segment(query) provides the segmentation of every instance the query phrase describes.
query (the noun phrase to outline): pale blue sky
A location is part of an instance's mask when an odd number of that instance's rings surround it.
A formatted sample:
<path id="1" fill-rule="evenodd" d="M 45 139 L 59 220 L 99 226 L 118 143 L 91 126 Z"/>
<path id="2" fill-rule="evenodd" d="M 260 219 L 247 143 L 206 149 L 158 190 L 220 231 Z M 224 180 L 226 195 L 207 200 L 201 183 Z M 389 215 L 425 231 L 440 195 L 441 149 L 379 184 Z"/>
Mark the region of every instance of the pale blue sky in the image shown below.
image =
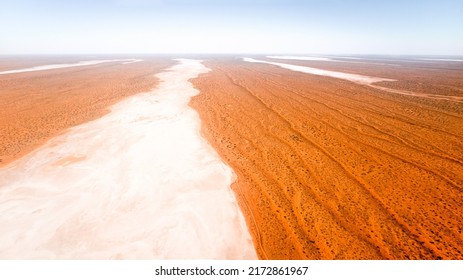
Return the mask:
<path id="1" fill-rule="evenodd" d="M 41 53 L 47 54 L 74 53 L 261 53 L 284 54 L 366 54 L 463 55 L 463 1 L 457 0 L 401 0 L 380 1 L 372 0 L 309 0 L 305 1 L 285 0 L 236 0 L 232 1 L 218 0 L 78 0 L 72 1 L 60 0 L 0 0 L 0 54 Z"/>

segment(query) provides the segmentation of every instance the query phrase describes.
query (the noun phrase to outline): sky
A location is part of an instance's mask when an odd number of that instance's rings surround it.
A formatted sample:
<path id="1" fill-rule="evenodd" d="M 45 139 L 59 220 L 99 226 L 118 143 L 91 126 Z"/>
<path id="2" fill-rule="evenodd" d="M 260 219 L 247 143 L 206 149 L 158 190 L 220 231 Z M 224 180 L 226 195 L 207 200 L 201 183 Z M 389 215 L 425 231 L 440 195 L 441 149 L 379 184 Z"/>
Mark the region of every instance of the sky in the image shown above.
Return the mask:
<path id="1" fill-rule="evenodd" d="M 308 54 L 374 54 L 397 55 L 463 55 L 463 0 L 382 0 L 308 0 L 304 1 L 286 0 L 121 0 L 0 0 L 0 54 L 68 54 L 165 53 L 215 53 Z"/>

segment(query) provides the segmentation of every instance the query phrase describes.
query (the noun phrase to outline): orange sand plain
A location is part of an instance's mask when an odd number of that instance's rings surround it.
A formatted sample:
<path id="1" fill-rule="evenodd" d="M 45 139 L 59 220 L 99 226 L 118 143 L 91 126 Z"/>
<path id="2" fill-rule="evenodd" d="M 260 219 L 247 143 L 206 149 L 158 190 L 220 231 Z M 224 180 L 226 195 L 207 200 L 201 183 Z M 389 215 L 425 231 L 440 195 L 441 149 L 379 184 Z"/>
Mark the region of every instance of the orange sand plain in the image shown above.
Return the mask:
<path id="1" fill-rule="evenodd" d="M 202 132 L 223 158 L 234 170 L 238 177 L 233 186 L 254 241 L 258 255 L 263 259 L 463 259 L 463 104 L 456 101 L 401 95 L 338 79 L 295 72 L 274 66 L 227 59 L 208 59 L 204 64 L 213 70 L 192 81 L 201 93 L 192 99 L 191 104 L 199 113 L 202 120 Z M 304 65 L 340 71 L 341 67 L 360 74 L 399 79 L 384 86 L 450 96 L 463 96 L 463 84 L 454 77 L 462 77 L 463 69 L 442 70 L 408 65 L 399 67 L 363 64 L 347 65 L 339 63 L 299 62 Z M 287 60 L 283 62 L 293 64 L 299 63 Z M 400 69 L 393 72 L 389 68 Z"/>
<path id="2" fill-rule="evenodd" d="M 0 75 L 0 166 L 3 166 L 24 155 L 45 142 L 50 138 L 64 131 L 68 128 L 97 118 L 107 113 L 109 106 L 124 98 L 134 94 L 150 90 L 155 87 L 157 82 L 153 75 L 176 63 L 170 60 L 159 58 L 146 58 L 142 62 L 123 64 L 119 62 L 112 62 L 95 65 L 39 71 Z M 44 57 L 18 58 L 12 57 L 0 57 L 0 71 L 25 68 L 33 66 L 61 63 L 73 63 L 83 60 L 91 60 L 95 58 L 61 57 L 48 58 Z"/>
<path id="3" fill-rule="evenodd" d="M 396 94 L 336 79 L 299 73 L 269 65 L 247 63 L 237 60 L 207 59 L 205 65 L 214 70 L 194 80 L 194 84 L 202 92 L 190 102 L 201 116 L 204 134 L 239 177 L 233 186 L 261 259 L 463 259 L 463 193 L 463 106 L 461 102 Z M 109 106 L 127 96 L 152 89 L 157 83 L 153 75 L 175 63 L 166 59 L 146 59 L 142 62 L 129 64 L 111 63 L 0 76 L 0 166 L 7 164 L 70 127 L 103 116 Z M 433 95 L 463 96 L 461 64 L 410 63 L 397 66 L 325 62 L 304 62 L 264 59 L 331 70 L 397 79 L 399 82 L 382 82 L 381 86 Z M 21 60 L 1 57 L 0 71 L 56 63 L 71 63 L 86 59 L 38 58 Z"/>

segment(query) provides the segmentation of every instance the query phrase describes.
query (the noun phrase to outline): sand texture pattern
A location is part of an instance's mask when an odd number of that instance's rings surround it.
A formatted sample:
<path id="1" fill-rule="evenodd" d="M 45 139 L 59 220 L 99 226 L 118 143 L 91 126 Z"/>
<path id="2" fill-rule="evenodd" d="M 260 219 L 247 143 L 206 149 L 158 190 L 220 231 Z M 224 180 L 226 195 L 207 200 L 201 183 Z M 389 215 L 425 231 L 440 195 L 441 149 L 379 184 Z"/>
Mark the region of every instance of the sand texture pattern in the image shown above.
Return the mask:
<path id="1" fill-rule="evenodd" d="M 457 100 L 445 100 L 400 94 L 339 79 L 296 72 L 272 65 L 246 62 L 239 59 L 210 59 L 203 64 L 213 70 L 192 81 L 201 94 L 192 99 L 191 104 L 199 113 L 202 120 L 202 132 L 223 158 L 234 170 L 238 177 L 233 186 L 254 241 L 258 255 L 263 259 L 463 259 L 463 105 Z M 351 64 L 317 61 L 309 62 L 305 61 L 277 60 L 283 62 L 342 72 L 349 68 L 351 73 L 397 80 L 382 83 L 390 88 L 443 96 L 463 96 L 461 82 L 452 78 L 463 76 L 463 69 L 444 70 L 448 66 L 441 64 L 423 64 L 397 66 L 362 63 Z M 439 74 L 441 69 L 450 75 Z"/>
<path id="2" fill-rule="evenodd" d="M 167 59 L 149 58 L 142 61 L 129 64 L 119 61 L 76 67 L 0 75 L 0 139 L 0 166 L 4 166 L 31 151 L 68 128 L 101 117 L 108 112 L 108 107 L 125 98 L 134 94 L 151 90 L 158 81 L 152 76 L 175 62 Z M 85 59 L 79 58 L 48 58 L 22 59 L 0 58 L 0 70 L 5 71 L 33 67 L 50 64 L 67 63 L 76 63 Z"/>

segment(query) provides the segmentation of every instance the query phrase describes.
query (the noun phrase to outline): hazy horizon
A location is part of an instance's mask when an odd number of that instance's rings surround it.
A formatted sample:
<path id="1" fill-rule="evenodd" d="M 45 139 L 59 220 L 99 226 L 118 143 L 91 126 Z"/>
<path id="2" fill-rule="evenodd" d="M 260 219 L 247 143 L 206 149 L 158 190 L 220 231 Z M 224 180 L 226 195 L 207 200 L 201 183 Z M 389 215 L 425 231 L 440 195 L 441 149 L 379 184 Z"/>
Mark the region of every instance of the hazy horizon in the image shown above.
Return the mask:
<path id="1" fill-rule="evenodd" d="M 8 27 L 0 29 L 0 35 L 3 39 L 0 45 L 0 55 L 97 54 L 288 54 L 377 55 L 454 56 L 463 56 L 463 37 L 460 29 L 463 24 L 463 2 L 449 0 L 439 1 L 370 1 L 358 0 L 350 1 L 330 0 L 286 1 L 280 0 L 220 1 L 204 0 L 135 0 L 64 1 L 50 0 L 5 0 L 0 7 L 0 25 Z"/>

